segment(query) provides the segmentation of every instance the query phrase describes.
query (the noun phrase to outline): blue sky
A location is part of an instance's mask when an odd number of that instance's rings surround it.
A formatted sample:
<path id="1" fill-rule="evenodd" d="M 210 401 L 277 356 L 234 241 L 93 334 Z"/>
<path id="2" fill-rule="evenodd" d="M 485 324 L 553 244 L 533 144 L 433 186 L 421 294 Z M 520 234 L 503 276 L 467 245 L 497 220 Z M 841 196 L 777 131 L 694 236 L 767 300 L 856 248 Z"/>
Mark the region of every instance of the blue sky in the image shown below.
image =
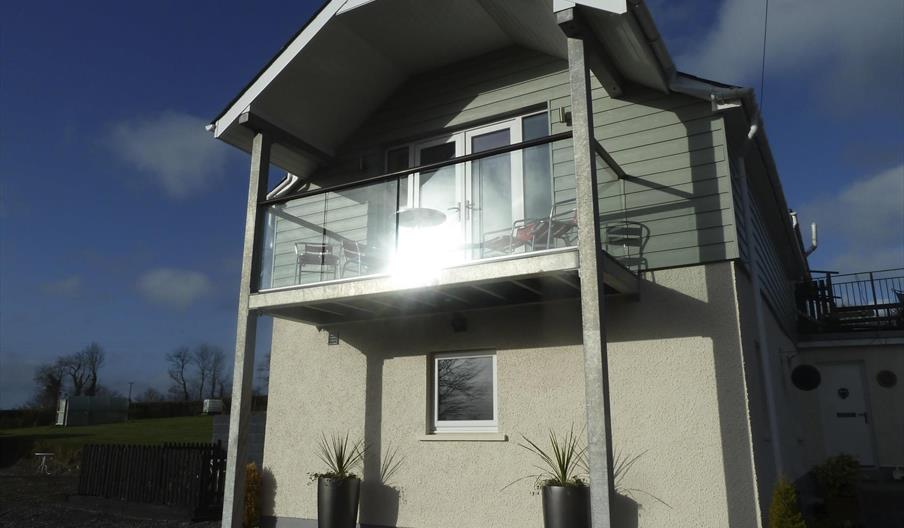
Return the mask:
<path id="1" fill-rule="evenodd" d="M 132 380 L 136 391 L 167 386 L 163 355 L 177 346 L 208 342 L 233 350 L 248 157 L 211 139 L 203 128 L 321 4 L 315 1 L 162 1 L 142 3 L 100 0 L 86 4 L 38 1 L 0 4 L 0 343 L 0 409 L 19 405 L 30 395 L 32 371 L 37 364 L 97 341 L 109 352 L 101 382 L 125 393 Z M 898 0 L 864 0 L 856 5 L 836 0 L 771 0 L 764 119 L 790 205 L 821 226 L 821 247 L 810 260 L 814 268 L 847 271 L 904 265 L 904 5 Z M 762 4 L 747 0 L 699 1 L 649 0 L 649 6 L 681 71 L 759 88 Z"/>

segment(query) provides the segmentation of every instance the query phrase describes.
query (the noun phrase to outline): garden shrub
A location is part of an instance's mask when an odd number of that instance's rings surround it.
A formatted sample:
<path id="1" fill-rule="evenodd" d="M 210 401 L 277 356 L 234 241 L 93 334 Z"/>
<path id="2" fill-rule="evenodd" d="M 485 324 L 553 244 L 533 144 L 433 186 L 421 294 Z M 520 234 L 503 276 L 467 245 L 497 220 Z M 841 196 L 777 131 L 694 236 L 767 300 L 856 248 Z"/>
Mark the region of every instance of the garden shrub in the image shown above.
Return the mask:
<path id="1" fill-rule="evenodd" d="M 256 528 L 259 526 L 261 514 L 260 505 L 262 476 L 255 463 L 253 462 L 246 465 L 243 527 L 248 528 Z"/>
<path id="2" fill-rule="evenodd" d="M 846 497 L 856 496 L 856 490 L 860 472 L 859 462 L 852 455 L 842 454 L 828 458 L 824 463 L 814 467 L 814 474 L 818 483 L 825 493 L 827 498 Z"/>
<path id="3" fill-rule="evenodd" d="M 774 490 L 771 504 L 769 510 L 769 528 L 807 528 L 799 509 L 796 490 L 794 486 L 782 477 L 776 484 Z"/>

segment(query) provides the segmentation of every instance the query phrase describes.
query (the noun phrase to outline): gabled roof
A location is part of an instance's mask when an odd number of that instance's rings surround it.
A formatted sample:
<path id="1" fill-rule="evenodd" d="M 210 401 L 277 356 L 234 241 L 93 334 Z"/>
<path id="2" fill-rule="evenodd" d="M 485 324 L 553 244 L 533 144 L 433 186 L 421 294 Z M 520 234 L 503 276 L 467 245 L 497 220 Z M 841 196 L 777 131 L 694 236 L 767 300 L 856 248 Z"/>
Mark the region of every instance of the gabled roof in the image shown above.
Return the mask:
<path id="1" fill-rule="evenodd" d="M 241 115 L 249 111 L 319 151 L 330 154 L 403 82 L 413 75 L 514 44 L 564 59 L 567 58 L 566 38 L 557 24 L 555 10 L 573 6 L 575 2 L 556 0 L 330 0 L 312 18 L 214 120 L 210 127 L 216 137 L 249 152 L 252 132 L 238 121 Z M 659 40 L 654 26 L 635 14 L 647 12 L 642 2 L 619 0 L 577 0 L 622 78 L 667 92 L 672 68 L 666 52 L 651 43 Z M 297 174 L 306 174 L 317 164 L 314 159 L 277 145 L 272 156 L 273 162 Z"/>
<path id="2" fill-rule="evenodd" d="M 777 215 L 769 215 L 776 230 L 793 236 L 784 196 L 752 91 L 678 73 L 643 0 L 329 0 L 212 122 L 210 128 L 217 138 L 250 152 L 253 126 L 243 126 L 241 116 L 248 112 L 297 141 L 292 147 L 278 142 L 273 146 L 270 161 L 301 177 L 313 172 L 323 154 L 329 156 L 404 81 L 416 74 L 511 45 L 518 45 L 567 60 L 567 40 L 556 19 L 556 11 L 578 7 L 621 79 L 665 92 L 678 92 L 714 102 L 735 101 L 730 112 L 747 126 L 759 125 L 752 140 L 761 154 Z"/>

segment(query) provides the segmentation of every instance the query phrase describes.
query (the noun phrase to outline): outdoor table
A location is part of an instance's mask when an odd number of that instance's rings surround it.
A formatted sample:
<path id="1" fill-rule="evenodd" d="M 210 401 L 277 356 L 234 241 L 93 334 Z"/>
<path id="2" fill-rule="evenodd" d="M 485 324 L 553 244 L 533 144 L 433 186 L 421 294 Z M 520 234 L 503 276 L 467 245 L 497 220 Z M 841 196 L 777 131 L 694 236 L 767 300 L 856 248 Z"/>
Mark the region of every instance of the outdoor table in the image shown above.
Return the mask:
<path id="1" fill-rule="evenodd" d="M 446 220 L 446 214 L 436 209 L 426 208 L 409 208 L 407 209 L 402 209 L 398 211 L 399 225 L 403 227 L 412 228 L 434 227 L 443 224 Z"/>
<path id="2" fill-rule="evenodd" d="M 35 452 L 34 455 L 40 457 L 40 461 L 39 465 L 37 469 L 37 473 L 43 473 L 49 475 L 50 473 L 49 467 L 47 465 L 47 459 L 53 457 L 55 453 L 49 452 Z"/>

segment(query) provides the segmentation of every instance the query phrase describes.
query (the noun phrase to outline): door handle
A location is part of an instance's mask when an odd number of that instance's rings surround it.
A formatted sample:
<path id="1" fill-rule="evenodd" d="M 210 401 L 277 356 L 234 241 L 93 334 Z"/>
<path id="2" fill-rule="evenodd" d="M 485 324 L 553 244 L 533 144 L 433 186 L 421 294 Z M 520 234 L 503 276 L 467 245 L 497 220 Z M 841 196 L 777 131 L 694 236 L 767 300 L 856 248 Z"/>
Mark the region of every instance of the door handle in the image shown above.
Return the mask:
<path id="1" fill-rule="evenodd" d="M 456 206 L 451 207 L 447 208 L 447 211 L 454 211 L 457 213 L 457 217 L 459 222 L 461 221 L 461 202 L 458 202 Z"/>
<path id="2" fill-rule="evenodd" d="M 836 412 L 836 418 L 855 418 L 859 416 L 863 417 L 865 423 L 869 424 L 868 412 L 859 413 L 851 412 Z"/>
<path id="3" fill-rule="evenodd" d="M 480 208 L 473 205 L 470 201 L 471 200 L 466 200 L 465 203 L 465 218 L 468 219 L 471 217 L 471 211 L 477 211 L 481 210 Z"/>

